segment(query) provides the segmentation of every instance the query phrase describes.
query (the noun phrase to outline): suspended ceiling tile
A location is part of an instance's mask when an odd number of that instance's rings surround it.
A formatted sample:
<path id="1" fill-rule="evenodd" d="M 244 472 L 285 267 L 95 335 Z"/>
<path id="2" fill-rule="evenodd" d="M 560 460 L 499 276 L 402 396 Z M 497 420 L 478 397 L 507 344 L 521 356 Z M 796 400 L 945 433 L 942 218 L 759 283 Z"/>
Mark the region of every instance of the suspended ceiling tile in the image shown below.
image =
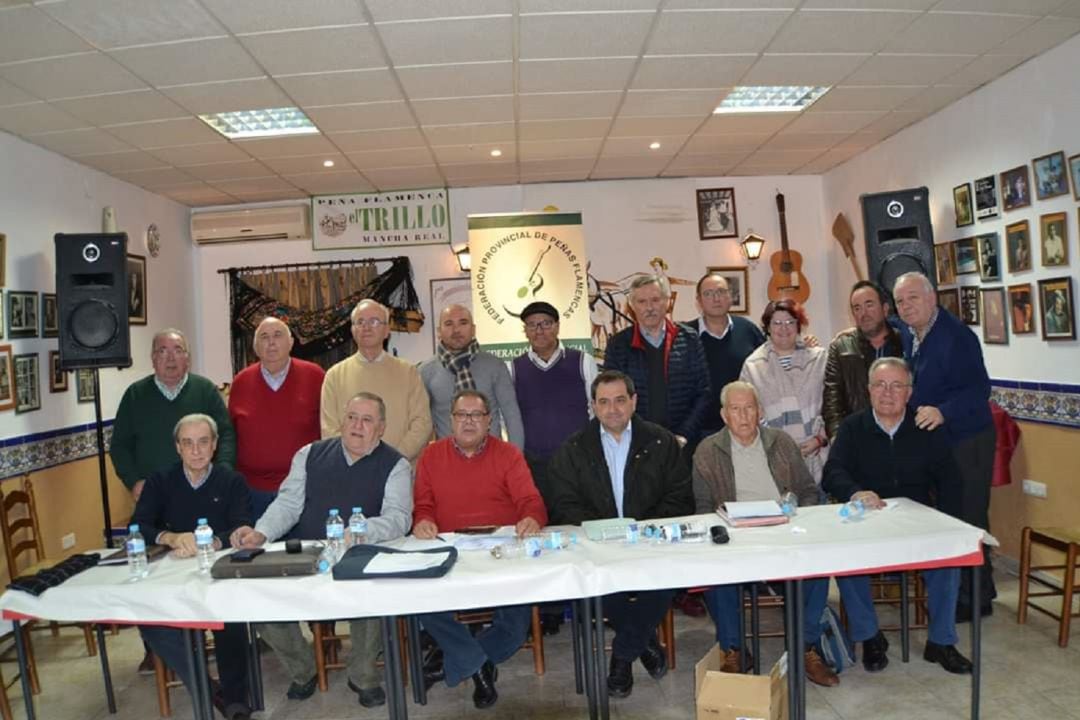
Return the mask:
<path id="1" fill-rule="evenodd" d="M 903 54 L 880 54 L 870 58 L 843 81 L 845 85 L 924 85 L 939 82 L 942 78 L 955 72 L 975 58 L 971 55 L 925 55 Z"/>
<path id="2" fill-rule="evenodd" d="M 951 104 L 957 100 L 971 93 L 975 88 L 971 86 L 961 86 L 943 85 L 928 88 L 902 105 L 902 109 L 915 112 L 922 112 L 928 114 L 933 113 Z"/>
<path id="3" fill-rule="evenodd" d="M 931 12 L 920 17 L 903 32 L 895 36 L 885 49 L 891 52 L 914 53 L 940 53 L 983 54 L 1032 23 L 1036 19 L 1028 16 L 974 13 L 945 13 Z"/>
<path id="4" fill-rule="evenodd" d="M 894 134 L 905 127 L 925 117 L 925 113 L 900 110 L 890 112 L 878 120 L 867 125 L 860 130 L 860 135 L 867 134 L 881 140 Z"/>
<path id="5" fill-rule="evenodd" d="M 524 153 L 519 164 L 521 175 L 535 175 L 566 174 L 581 178 L 586 177 L 591 170 L 595 163 L 595 157 L 569 157 L 550 159 L 524 159 Z"/>
<path id="6" fill-rule="evenodd" d="M 400 128 L 332 133 L 327 134 L 328 139 L 339 149 L 346 152 L 352 151 L 375 150 L 415 147 L 423 145 L 423 136 L 416 126 Z"/>
<path id="7" fill-rule="evenodd" d="M 63 0 L 40 5 L 45 11 L 98 48 L 107 49 L 127 46 L 152 44 L 223 35 L 225 29 L 195 0 Z"/>
<path id="8" fill-rule="evenodd" d="M 260 177 L 214 181 L 211 184 L 218 189 L 231 194 L 242 195 L 277 192 L 291 192 L 297 189 L 282 178 L 275 176 L 271 177 Z"/>
<path id="9" fill-rule="evenodd" d="M 1049 14 L 1062 4 L 1062 0 L 940 0 L 934 8 L 934 12 L 959 11 L 1037 15 Z"/>
<path id="10" fill-rule="evenodd" d="M 489 143 L 477 145 L 434 146 L 432 150 L 438 163 L 444 167 L 450 164 L 481 164 L 489 162 L 496 165 L 502 165 L 509 161 L 515 161 L 516 153 L 512 145 L 504 145 L 496 143 Z M 494 149 L 499 149 L 501 154 L 497 159 L 489 154 Z"/>
<path id="11" fill-rule="evenodd" d="M 490 15 L 509 15 L 513 10 L 512 0 L 366 0 L 366 4 L 377 23 L 407 20 Z"/>
<path id="12" fill-rule="evenodd" d="M 608 118 L 587 118 L 579 119 L 536 121 L 523 121 L 518 124 L 519 137 L 523 141 L 535 141 L 557 139 L 601 138 L 606 134 L 613 121 Z"/>
<path id="13" fill-rule="evenodd" d="M 90 123 L 99 126 L 127 122 L 134 122 L 183 117 L 189 114 L 158 91 L 151 90 L 136 91 L 74 99 L 60 100 L 54 103 L 57 107 Z"/>
<path id="14" fill-rule="evenodd" d="M 376 169 L 416 167 L 431 166 L 434 162 L 431 152 L 427 147 L 399 148 L 373 151 L 353 152 L 347 153 L 348 157 L 357 168 L 363 172 Z"/>
<path id="15" fill-rule="evenodd" d="M 628 92 L 620 111 L 620 117 L 636 116 L 679 115 L 697 115 L 702 119 L 707 118 L 726 93 L 713 89 L 706 90 L 635 90 Z"/>
<path id="16" fill-rule="evenodd" d="M 391 72 L 387 68 L 364 69 L 333 72 L 286 76 L 279 76 L 274 79 L 291 98 L 295 105 L 302 107 L 399 100 L 403 99 Z"/>
<path id="17" fill-rule="evenodd" d="M 619 115 L 611 129 L 610 135 L 614 137 L 630 137 L 685 135 L 697 130 L 703 123 L 704 119 L 701 115 L 664 117 L 630 117 Z"/>
<path id="18" fill-rule="evenodd" d="M 313 155 L 334 152 L 335 148 L 331 144 L 322 134 L 235 141 L 240 148 L 255 158 L 262 159 L 281 157 Z"/>
<path id="19" fill-rule="evenodd" d="M 25 62 L 0 68 L 0 76 L 42 99 L 51 100 L 60 98 L 93 95 L 146 88 L 146 84 L 115 61 L 102 53 L 93 52 L 82 54 Z"/>
<path id="20" fill-rule="evenodd" d="M 1056 46 L 1064 41 L 1080 32 L 1080 7 L 1077 7 L 1077 14 L 1069 17 L 1052 17 L 1041 19 L 992 49 L 994 54 L 1012 54 L 1030 57 Z"/>
<path id="21" fill-rule="evenodd" d="M 292 106 L 291 100 L 268 77 L 243 80 L 170 87 L 160 90 L 192 114 L 205 114 Z"/>
<path id="22" fill-rule="evenodd" d="M 246 203 L 263 202 L 275 202 L 289 200 L 306 200 L 311 196 L 304 191 L 290 186 L 289 188 L 285 188 L 273 190 L 265 190 L 248 192 L 238 191 L 234 193 L 239 200 Z"/>
<path id="23" fill-rule="evenodd" d="M 40 102 L 36 103 L 0 108 L 0 129 L 19 135 L 29 135 L 57 131 L 72 130 L 87 127 L 88 123 L 81 119 L 74 116 L 51 104 Z"/>
<path id="24" fill-rule="evenodd" d="M 375 188 L 362 175 L 354 171 L 344 172 L 286 175 L 286 180 L 301 189 L 313 195 L 322 194 L 347 194 L 372 192 Z"/>
<path id="25" fill-rule="evenodd" d="M 108 131 L 117 137 L 141 149 L 148 149 L 164 147 L 212 143 L 222 136 L 200 120 L 193 118 L 174 119 L 121 125 L 107 126 Z"/>
<path id="26" fill-rule="evenodd" d="M 736 9 L 744 9 L 750 7 L 757 9 L 771 9 L 790 10 L 799 4 L 799 0 L 670 0 L 665 6 L 665 10 L 683 10 L 687 9 L 708 10 L 725 9 L 729 10 Z"/>
<path id="27" fill-rule="evenodd" d="M 395 66 L 465 63 L 483 61 L 508 61 L 512 59 L 513 24 L 510 16 L 462 19 L 446 19 L 378 25 L 378 32 L 384 43 L 391 60 Z"/>
<path id="28" fill-rule="evenodd" d="M 169 167 L 144 170 L 114 173 L 115 177 L 140 187 L 152 190 L 164 187 L 173 186 L 187 182 L 191 182 L 195 179 L 180 169 Z"/>
<path id="29" fill-rule="evenodd" d="M 842 81 L 867 60 L 868 56 L 861 54 L 768 54 L 761 57 L 750 69 L 740 82 L 741 85 L 798 85 L 831 86 Z"/>
<path id="30" fill-rule="evenodd" d="M 192 183 L 177 186 L 157 189 L 157 193 L 184 204 L 191 206 L 204 206 L 230 204 L 236 202 L 235 197 L 211 187 L 204 183 Z"/>
<path id="31" fill-rule="evenodd" d="M 203 4 L 234 34 L 364 23 L 364 18 L 360 4 L 353 0 L 202 0 Z"/>
<path id="32" fill-rule="evenodd" d="M 798 169 L 799 174 L 822 174 L 857 155 L 861 151 L 853 151 L 837 150 L 836 149 L 827 151 Z"/>
<path id="33" fill-rule="evenodd" d="M 418 100 L 413 101 L 412 105 L 417 117 L 422 125 L 448 124 L 479 122 L 509 122 L 514 120 L 513 96 L 509 95 L 483 97 Z"/>
<path id="34" fill-rule="evenodd" d="M 169 164 L 179 167 L 224 162 L 236 162 L 250 160 L 251 156 L 242 150 L 236 145 L 223 139 L 212 143 L 163 148 L 158 148 L 148 151 L 154 156 Z"/>
<path id="35" fill-rule="evenodd" d="M 550 173 L 526 172 L 523 169 L 519 174 L 519 179 L 521 184 L 534 184 L 553 183 L 577 181 L 584 181 L 588 179 L 588 171 L 582 172 L 570 170 L 555 171 Z"/>
<path id="36" fill-rule="evenodd" d="M 607 155 L 602 155 L 598 160 L 593 174 L 595 175 L 597 171 L 606 173 L 622 171 L 635 172 L 650 172 L 656 175 L 670 160 L 670 156 L 654 157 Z"/>
<path id="37" fill-rule="evenodd" d="M 923 85 L 905 86 L 898 85 L 894 86 L 847 86 L 833 87 L 813 104 L 814 109 L 820 111 L 857 111 L 892 110 L 927 88 Z"/>
<path id="38" fill-rule="evenodd" d="M 1002 75 L 1026 60 L 1026 56 L 1020 55 L 992 55 L 988 54 L 976 58 L 970 63 L 942 80 L 943 83 L 955 85 L 968 85 L 979 86 L 991 81 Z"/>
<path id="39" fill-rule="evenodd" d="M 78 158 L 78 162 L 95 168 L 107 173 L 113 173 L 158 168 L 165 166 L 160 160 L 142 151 L 125 151 L 125 152 L 83 155 Z"/>
<path id="40" fill-rule="evenodd" d="M 635 63 L 635 58 L 592 58 L 586 59 L 524 60 L 518 63 L 520 77 L 519 91 L 524 93 L 570 91 L 603 90 L 622 90 L 626 87 Z"/>
<path id="41" fill-rule="evenodd" d="M 786 127 L 786 131 L 799 133 L 814 132 L 855 132 L 883 116 L 885 112 L 877 111 L 819 112 L 807 111 L 793 121 Z"/>
<path id="42" fill-rule="evenodd" d="M 617 92 L 593 92 L 591 93 L 571 93 L 525 94 L 519 95 L 519 117 L 533 121 L 544 120 L 555 120 L 579 118 L 599 118 L 612 116 L 622 95 Z"/>
<path id="43" fill-rule="evenodd" d="M 183 170 L 193 177 L 202 180 L 212 182 L 227 180 L 273 176 L 274 172 L 262 163 L 255 160 L 247 160 L 245 161 L 212 163 L 212 164 L 186 166 Z"/>
<path id="44" fill-rule="evenodd" d="M 660 170 L 649 166 L 634 167 L 612 168 L 604 166 L 598 166 L 589 176 L 589 180 L 621 180 L 651 178 L 660 177 Z"/>
<path id="45" fill-rule="evenodd" d="M 715 135 L 704 135 L 699 133 L 688 140 L 683 152 L 698 153 L 731 152 L 746 150 L 747 151 L 754 150 L 768 139 L 772 133 L 730 133 Z"/>
<path id="46" fill-rule="evenodd" d="M 777 151 L 800 150 L 814 150 L 821 151 L 832 147 L 852 134 L 845 132 L 829 132 L 807 133 L 789 132 L 785 131 L 776 135 L 762 146 L 763 150 Z"/>
<path id="47" fill-rule="evenodd" d="M 0 63 L 4 63 L 90 51 L 93 47 L 57 22 L 39 8 L 26 5 L 0 9 Z"/>
<path id="48" fill-rule="evenodd" d="M 514 185 L 520 184 L 520 176 L 515 172 L 500 175 L 486 176 L 470 176 L 456 179 L 451 182 L 454 187 L 492 187 Z"/>
<path id="49" fill-rule="evenodd" d="M 774 165 L 789 168 L 799 167 L 822 154 L 824 148 L 794 150 L 788 149 L 782 150 L 760 149 L 747 157 L 742 164 L 761 165 Z"/>
<path id="50" fill-rule="evenodd" d="M 642 52 L 644 42 L 654 17 L 654 13 L 626 12 L 614 12 L 594 13 L 578 13 L 527 15 L 520 18 L 520 42 L 519 57 L 523 59 L 550 58 L 612 57 L 635 57 Z"/>
<path id="51" fill-rule="evenodd" d="M 633 89 L 661 89 L 724 88 L 735 86 L 757 59 L 757 54 L 738 55 L 670 56 L 649 56 L 642 58 L 632 84 Z"/>
<path id="52" fill-rule="evenodd" d="M 442 187 L 446 184 L 444 179 L 435 166 L 428 167 L 390 168 L 365 171 L 365 176 L 381 190 L 408 188 Z"/>
<path id="53" fill-rule="evenodd" d="M 303 110 L 322 132 L 340 132 L 357 130 L 401 127 L 413 124 L 414 120 L 405 103 L 395 101 L 319 107 L 308 107 Z"/>
<path id="54" fill-rule="evenodd" d="M 109 153 L 134 150 L 130 145 L 102 130 L 94 128 L 35 135 L 28 139 L 40 146 L 66 156 L 73 157 L 80 155 Z"/>
<path id="55" fill-rule="evenodd" d="M 1064 0 L 1059 6 L 1055 8 L 1051 15 L 1056 16 L 1065 17 L 1080 18 L 1080 0 Z"/>
<path id="56" fill-rule="evenodd" d="M 800 10 L 792 16 L 768 46 L 769 53 L 873 53 L 882 49 L 893 37 L 902 32 L 920 16 L 918 12 L 855 10 L 851 11 L 835 10 Z"/>
<path id="57" fill-rule="evenodd" d="M 444 164 L 440 166 L 448 180 L 487 177 L 505 177 L 517 174 L 516 163 L 512 161 L 503 161 L 500 157 L 499 161 L 486 162 L 451 164 Z"/>
<path id="58" fill-rule="evenodd" d="M 709 168 L 711 173 L 735 166 L 751 153 L 747 152 L 736 152 L 732 153 L 690 154 L 682 153 L 674 158 L 668 166 L 667 170 L 683 170 Z"/>
<path id="59" fill-rule="evenodd" d="M 787 113 L 768 112 L 764 113 L 724 113 L 711 115 L 698 133 L 700 135 L 712 135 L 734 133 L 772 134 L 790 123 L 799 114 L 795 113 Z"/>
<path id="60" fill-rule="evenodd" d="M 397 73 L 410 99 L 464 97 L 490 95 L 510 95 L 513 91 L 513 64 L 508 61 L 502 62 L 428 66 L 399 68 Z"/>
<path id="61" fill-rule="evenodd" d="M 602 142 L 602 138 L 596 138 L 543 140 L 545 141 L 523 141 L 519 143 L 519 155 L 522 161 L 529 161 L 552 160 L 563 158 L 594 158 L 599 153 Z"/>
<path id="62" fill-rule="evenodd" d="M 447 124 L 427 125 L 423 127 L 423 133 L 431 145 L 449 145 L 472 144 L 487 142 L 512 142 L 515 138 L 515 128 L 513 122 L 494 122 L 496 123 L 458 124 Z"/>
<path id="63" fill-rule="evenodd" d="M 234 38 L 211 38 L 159 45 L 113 50 L 110 55 L 147 82 L 156 86 L 178 85 L 262 77 L 264 72 L 243 47 Z"/>
<path id="64" fill-rule="evenodd" d="M 352 170 L 348 159 L 340 153 L 327 153 L 317 155 L 276 158 L 263 160 L 263 163 L 274 172 L 281 175 L 338 174 Z M 328 160 L 335 163 L 331 168 L 324 167 L 324 162 Z"/>
<path id="65" fill-rule="evenodd" d="M 680 149 L 686 140 L 686 135 L 679 136 L 637 137 L 608 137 L 603 146 L 603 155 L 607 157 L 631 155 L 647 158 L 658 157 L 665 157 L 669 159 Z M 660 142 L 660 147 L 654 150 L 649 146 L 654 142 Z"/>
<path id="66" fill-rule="evenodd" d="M 239 40 L 271 75 L 283 75 L 381 67 L 386 64 L 370 26 L 348 26 L 335 28 L 323 28 L 241 36 Z"/>
<path id="67" fill-rule="evenodd" d="M 744 53 L 757 53 L 762 51 L 791 14 L 790 10 L 716 10 L 679 12 L 668 10 L 663 13 L 651 38 L 647 50 L 648 55 Z"/>
<path id="68" fill-rule="evenodd" d="M 0 77 L 0 107 L 12 105 L 30 103 L 38 101 L 39 99 Z"/>
<path id="69" fill-rule="evenodd" d="M 802 5 L 803 8 L 812 9 L 846 9 L 901 10 L 924 11 L 935 5 L 940 0 L 805 0 Z"/>

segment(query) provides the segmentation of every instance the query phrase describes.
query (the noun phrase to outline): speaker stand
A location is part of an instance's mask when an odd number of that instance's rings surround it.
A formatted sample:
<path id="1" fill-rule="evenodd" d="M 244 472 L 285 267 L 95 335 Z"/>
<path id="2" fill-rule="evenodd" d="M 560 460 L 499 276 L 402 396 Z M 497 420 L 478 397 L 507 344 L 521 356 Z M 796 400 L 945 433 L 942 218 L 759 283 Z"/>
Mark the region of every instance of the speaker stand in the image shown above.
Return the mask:
<path id="1" fill-rule="evenodd" d="M 104 434 L 100 395 L 99 371 L 97 367 L 91 370 L 93 381 L 94 409 L 95 409 L 99 475 L 104 521 L 104 531 L 105 547 L 113 549 L 112 529 L 106 468 Z"/>

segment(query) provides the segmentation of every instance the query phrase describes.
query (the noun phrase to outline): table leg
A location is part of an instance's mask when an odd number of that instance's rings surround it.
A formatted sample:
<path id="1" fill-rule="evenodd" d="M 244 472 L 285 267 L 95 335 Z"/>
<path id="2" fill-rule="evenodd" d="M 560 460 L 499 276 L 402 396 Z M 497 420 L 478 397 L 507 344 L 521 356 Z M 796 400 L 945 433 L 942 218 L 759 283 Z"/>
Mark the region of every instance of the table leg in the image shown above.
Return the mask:
<path id="1" fill-rule="evenodd" d="M 585 678 L 585 690 L 587 698 L 590 720 L 598 720 L 598 709 L 597 674 L 595 664 L 594 642 L 595 638 L 593 630 L 592 605 L 590 598 L 585 598 L 576 601 L 577 608 L 575 613 L 580 619 L 583 644 L 584 648 L 583 659 L 583 670 Z"/>
<path id="2" fill-rule="evenodd" d="M 603 599 L 601 595 L 592 599 L 594 606 L 593 614 L 595 619 L 596 637 L 594 648 L 596 655 L 596 664 L 597 668 L 596 677 L 597 695 L 599 702 L 599 714 L 600 720 L 609 720 L 609 699 L 605 677 L 606 660 L 605 647 L 605 631 L 603 619 Z"/>
<path id="3" fill-rule="evenodd" d="M 750 584 L 751 610 L 751 624 L 753 671 L 755 675 L 760 675 L 760 618 L 758 601 L 759 597 L 759 590 L 758 583 L 754 582 Z"/>
<path id="4" fill-rule="evenodd" d="M 194 630 L 185 628 L 182 632 L 189 655 L 189 665 L 193 684 L 192 695 L 193 714 L 196 720 L 213 720 L 213 709 L 206 654 L 204 632 L 198 628 Z"/>
<path id="5" fill-rule="evenodd" d="M 250 706 L 253 711 L 260 711 L 265 709 L 264 700 L 264 692 L 261 671 L 261 659 L 258 636 L 254 624 L 245 623 L 245 635 L 248 645 L 248 683 L 250 699 Z"/>
<path id="6" fill-rule="evenodd" d="M 740 647 L 745 648 L 746 644 L 744 597 L 745 586 L 740 583 L 737 587 L 738 627 L 738 636 L 740 643 Z M 740 672 L 746 673 L 748 666 L 748 653 L 742 652 L 740 660 Z M 721 648 L 722 652 L 725 649 Z"/>
<path id="7" fill-rule="evenodd" d="M 391 720 L 407 720 L 407 709 L 401 663 L 401 650 L 399 637 L 397 631 L 397 616 L 385 616 L 381 619 L 384 653 L 384 669 L 386 677 L 389 711 Z M 420 683 L 424 682 L 421 677 Z"/>
<path id="8" fill-rule="evenodd" d="M 789 580 L 785 582 L 784 612 L 785 630 L 785 646 L 787 654 L 787 679 L 789 696 L 788 705 L 788 716 L 790 720 L 798 720 L 798 695 L 799 689 L 797 679 L 798 665 L 796 659 L 795 644 L 796 640 L 794 612 L 794 595 L 793 582 Z"/>
<path id="9" fill-rule="evenodd" d="M 796 674 L 795 678 L 798 689 L 798 699 L 796 720 L 806 720 L 806 687 L 805 664 L 805 629 L 803 620 L 804 612 L 804 603 L 803 582 L 800 578 L 793 582 L 794 590 L 794 599 L 792 613 L 794 623 L 795 637 L 794 643 L 795 648 Z"/>
<path id="10" fill-rule="evenodd" d="M 972 658 L 971 716 L 972 720 L 978 720 L 980 712 L 981 651 L 981 619 L 980 576 L 983 569 L 981 565 L 972 566 L 971 589 L 971 648 Z"/>
<path id="11" fill-rule="evenodd" d="M 408 641 L 409 665 L 413 680 L 412 689 L 414 703 L 421 705 L 426 705 L 427 699 L 427 690 L 424 678 L 424 663 L 421 645 L 421 630 L 419 620 L 415 614 L 406 618 Z"/>
<path id="12" fill-rule="evenodd" d="M 582 648 L 582 639 L 580 621 L 580 613 L 578 609 L 577 601 L 571 601 L 571 623 L 572 643 L 574 663 L 575 687 L 575 693 L 581 695 L 584 691 L 584 678 Z"/>
<path id="13" fill-rule="evenodd" d="M 99 651 L 99 655 L 102 671 L 108 710 L 110 714 L 116 714 L 117 710 L 114 691 L 108 659 L 104 629 L 102 624 L 98 623 L 95 626 Z"/>
<path id="14" fill-rule="evenodd" d="M 15 644 L 21 684 L 26 712 L 27 720 L 35 720 L 35 714 L 32 690 L 30 682 L 29 667 L 27 660 L 27 651 L 21 625 L 19 620 L 13 620 L 13 633 Z"/>
<path id="15" fill-rule="evenodd" d="M 908 596 L 909 586 L 908 573 L 905 571 L 901 571 L 900 578 L 900 591 L 901 603 L 900 607 L 901 633 L 902 662 L 908 663 L 910 654 L 910 629 L 909 606 Z"/>

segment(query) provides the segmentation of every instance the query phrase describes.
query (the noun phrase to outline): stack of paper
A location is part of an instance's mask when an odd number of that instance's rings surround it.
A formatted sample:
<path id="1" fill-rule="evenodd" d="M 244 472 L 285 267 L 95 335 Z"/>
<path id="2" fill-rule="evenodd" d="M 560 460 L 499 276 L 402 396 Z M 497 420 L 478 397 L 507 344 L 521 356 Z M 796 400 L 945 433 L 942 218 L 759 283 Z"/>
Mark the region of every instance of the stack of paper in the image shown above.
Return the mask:
<path id="1" fill-rule="evenodd" d="M 782 511 L 778 503 L 772 500 L 765 501 L 739 502 L 724 503 L 715 511 L 730 527 L 749 527 L 775 525 L 787 523 L 789 519 Z"/>

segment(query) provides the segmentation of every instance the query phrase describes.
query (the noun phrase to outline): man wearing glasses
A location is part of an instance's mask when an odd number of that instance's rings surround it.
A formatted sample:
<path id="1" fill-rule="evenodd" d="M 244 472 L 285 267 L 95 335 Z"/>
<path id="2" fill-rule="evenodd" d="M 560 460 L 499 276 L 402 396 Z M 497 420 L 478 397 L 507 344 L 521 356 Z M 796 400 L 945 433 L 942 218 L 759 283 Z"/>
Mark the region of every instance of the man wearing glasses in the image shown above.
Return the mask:
<path id="1" fill-rule="evenodd" d="M 413 535 L 421 539 L 435 539 L 438 534 L 479 526 L 511 526 L 519 537 L 538 532 L 548 521 L 544 501 L 535 487 L 521 451 L 511 444 L 491 435 L 491 409 L 487 397 L 477 390 L 461 390 L 456 393 L 451 404 L 451 435 L 429 445 L 419 459 L 414 490 Z M 444 653 L 444 679 L 451 688 L 471 677 L 474 683 L 473 702 L 478 709 L 490 707 L 499 698 L 496 689 L 497 665 L 513 655 L 525 639 L 532 615 L 528 605 L 495 608 L 493 623 L 474 636 L 467 627 L 456 620 L 452 611 L 420 615 L 423 626 L 434 638 Z"/>
<path id="2" fill-rule="evenodd" d="M 930 506 L 943 487 L 956 481 L 958 471 L 946 433 L 941 428 L 919 429 L 917 414 L 906 407 L 912 395 L 912 377 L 903 358 L 885 357 L 874 361 L 869 371 L 870 408 L 850 416 L 842 422 L 824 471 L 823 488 L 839 501 L 860 500 L 871 511 L 884 509 L 887 497 L 906 497 Z M 949 673 L 970 674 L 972 664 L 956 650 L 956 608 L 960 582 L 960 571 L 957 567 L 922 571 L 929 598 L 929 631 L 923 659 L 940 664 Z M 863 641 L 863 666 L 870 672 L 882 671 L 888 664 L 887 643 L 879 631 L 867 576 L 846 577 L 844 597 L 852 641 Z"/>
<path id="3" fill-rule="evenodd" d="M 379 394 L 385 404 L 386 410 L 384 441 L 412 462 L 430 439 L 432 426 L 427 392 L 416 367 L 386 352 L 385 343 L 390 334 L 389 309 L 374 300 L 366 299 L 359 302 L 352 312 L 352 335 L 358 348 L 355 354 L 331 367 L 326 374 L 321 393 L 321 429 L 323 439 L 339 435 L 344 419 L 343 410 L 350 399 L 361 393 Z"/>

